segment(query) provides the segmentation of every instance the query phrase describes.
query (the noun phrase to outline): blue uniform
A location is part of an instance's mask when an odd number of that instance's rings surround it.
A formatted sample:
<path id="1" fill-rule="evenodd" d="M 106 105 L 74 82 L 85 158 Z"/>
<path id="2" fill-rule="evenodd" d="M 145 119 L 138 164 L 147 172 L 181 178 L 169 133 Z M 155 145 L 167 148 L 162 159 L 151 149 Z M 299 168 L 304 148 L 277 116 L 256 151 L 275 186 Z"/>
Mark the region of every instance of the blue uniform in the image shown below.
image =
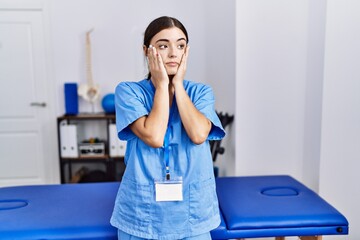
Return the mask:
<path id="1" fill-rule="evenodd" d="M 187 238 L 205 233 L 217 227 L 220 223 L 219 211 L 214 179 L 212 158 L 208 140 L 220 140 L 226 135 L 214 108 L 214 98 L 212 90 L 209 86 L 184 80 L 184 87 L 195 107 L 213 123 L 207 141 L 201 144 L 197 145 L 191 141 L 182 125 L 175 98 L 171 107 L 168 126 L 169 158 L 170 175 L 176 177 L 182 177 L 183 183 L 183 201 L 171 201 L 159 202 L 155 201 L 155 181 L 165 179 L 164 147 L 158 148 L 153 148 L 147 145 L 130 130 L 129 125 L 139 118 L 149 114 L 152 109 L 155 89 L 150 79 L 137 82 L 123 82 L 118 85 L 115 93 L 116 121 L 119 139 L 128 141 L 125 157 L 126 169 L 117 195 L 113 213 L 111 219 L 111 224 L 124 232 L 141 238 L 169 240 Z"/>

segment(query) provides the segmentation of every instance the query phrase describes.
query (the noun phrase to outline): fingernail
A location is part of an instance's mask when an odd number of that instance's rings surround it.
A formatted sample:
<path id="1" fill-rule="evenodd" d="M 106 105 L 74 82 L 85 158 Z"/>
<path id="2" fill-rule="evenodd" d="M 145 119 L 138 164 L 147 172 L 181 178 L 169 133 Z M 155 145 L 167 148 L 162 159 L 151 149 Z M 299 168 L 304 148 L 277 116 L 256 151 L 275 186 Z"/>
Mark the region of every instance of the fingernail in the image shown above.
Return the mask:
<path id="1" fill-rule="evenodd" d="M 152 48 L 154 47 L 151 45 L 149 45 L 150 50 Z"/>

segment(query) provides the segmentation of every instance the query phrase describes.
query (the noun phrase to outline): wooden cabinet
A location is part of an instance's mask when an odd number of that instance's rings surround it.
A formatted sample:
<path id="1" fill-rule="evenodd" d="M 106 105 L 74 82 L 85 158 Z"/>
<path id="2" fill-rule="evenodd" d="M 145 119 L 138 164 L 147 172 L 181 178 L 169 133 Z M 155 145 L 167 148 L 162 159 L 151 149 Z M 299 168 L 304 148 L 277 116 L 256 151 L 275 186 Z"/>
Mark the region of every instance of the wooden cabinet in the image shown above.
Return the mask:
<path id="1" fill-rule="evenodd" d="M 101 114 L 81 114 L 76 116 L 65 115 L 57 118 L 59 154 L 61 183 L 93 182 L 102 181 L 120 181 L 125 167 L 123 160 L 125 152 L 126 144 L 117 138 L 117 134 L 109 131 L 116 131 L 115 122 L 115 115 Z"/>

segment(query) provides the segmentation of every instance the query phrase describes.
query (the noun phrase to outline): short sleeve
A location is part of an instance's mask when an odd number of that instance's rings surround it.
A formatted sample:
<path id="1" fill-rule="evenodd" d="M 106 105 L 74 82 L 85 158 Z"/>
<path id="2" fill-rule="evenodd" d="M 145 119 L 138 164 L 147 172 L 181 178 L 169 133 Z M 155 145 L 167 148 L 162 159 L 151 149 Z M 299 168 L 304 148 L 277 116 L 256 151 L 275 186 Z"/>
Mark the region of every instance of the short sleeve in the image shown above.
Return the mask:
<path id="1" fill-rule="evenodd" d="M 209 140 L 218 140 L 222 139 L 225 135 L 225 132 L 223 128 L 220 120 L 214 108 L 215 98 L 212 90 L 210 86 L 205 85 L 201 85 L 201 86 L 197 88 L 197 90 L 193 92 L 194 95 L 193 102 L 196 108 L 209 119 L 212 123 L 212 128 L 209 134 L 208 139 Z"/>
<path id="2" fill-rule="evenodd" d="M 138 87 L 136 83 L 130 82 L 122 82 L 116 87 L 115 92 L 115 100 L 116 120 L 116 124 L 119 138 L 122 140 L 129 140 L 135 136 L 129 127 L 130 124 L 142 116 L 147 115 L 149 113 L 144 104 L 144 100 L 139 93 Z"/>

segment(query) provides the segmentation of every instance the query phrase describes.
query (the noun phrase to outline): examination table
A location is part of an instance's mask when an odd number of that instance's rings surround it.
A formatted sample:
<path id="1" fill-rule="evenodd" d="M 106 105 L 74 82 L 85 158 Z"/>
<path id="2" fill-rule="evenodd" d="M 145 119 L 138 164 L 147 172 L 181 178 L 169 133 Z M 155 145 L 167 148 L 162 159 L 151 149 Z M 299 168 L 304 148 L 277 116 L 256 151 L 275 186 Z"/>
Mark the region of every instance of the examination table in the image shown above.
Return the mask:
<path id="1" fill-rule="evenodd" d="M 348 235 L 348 221 L 343 215 L 318 195 L 292 177 L 284 176 L 225 177 L 216 179 L 218 197 L 222 220 L 220 226 L 211 232 L 212 239 L 227 239 L 271 237 L 282 240 L 286 236 L 300 236 L 304 239 L 319 240 L 324 235 Z M 0 188 L 0 239 L 88 239 L 117 239 L 117 231 L 109 222 L 119 184 L 117 181 L 107 183 L 96 183 L 48 185 L 9 187 Z"/>

